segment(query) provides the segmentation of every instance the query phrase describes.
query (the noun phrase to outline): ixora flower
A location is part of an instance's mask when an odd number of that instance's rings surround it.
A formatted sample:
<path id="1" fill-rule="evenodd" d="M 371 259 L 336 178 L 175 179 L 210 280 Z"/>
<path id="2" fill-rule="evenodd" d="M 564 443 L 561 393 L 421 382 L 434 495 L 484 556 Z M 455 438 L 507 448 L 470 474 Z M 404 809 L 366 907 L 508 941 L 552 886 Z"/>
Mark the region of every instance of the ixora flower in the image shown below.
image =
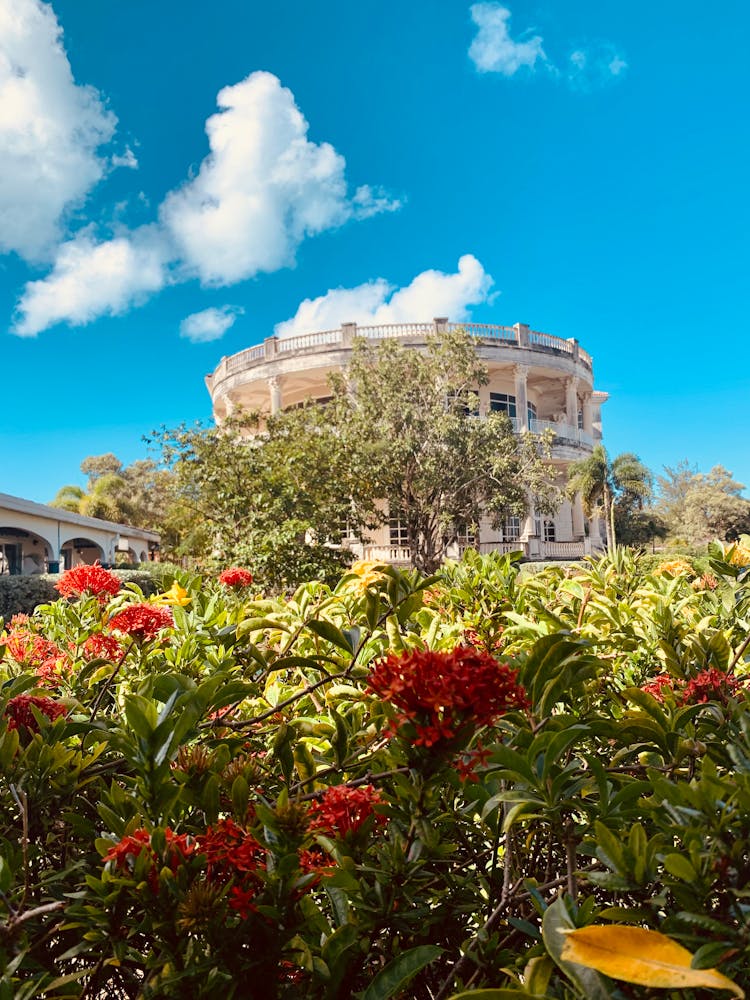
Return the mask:
<path id="1" fill-rule="evenodd" d="M 678 558 L 661 562 L 654 570 L 654 575 L 660 576 L 669 575 L 673 577 L 682 576 L 694 576 L 694 570 L 691 564 L 685 559 Z"/>
<path id="2" fill-rule="evenodd" d="M 158 605 L 173 606 L 187 606 L 192 602 L 192 598 L 188 594 L 187 590 L 175 581 L 170 589 L 164 593 L 151 599 L 151 603 Z"/>
<path id="3" fill-rule="evenodd" d="M 9 700 L 5 707 L 4 714 L 8 721 L 8 729 L 18 729 L 23 726 L 30 732 L 39 732 L 40 726 L 33 709 L 53 722 L 60 717 L 66 715 L 68 708 L 59 702 L 47 697 L 24 695 L 19 695 Z"/>
<path id="4" fill-rule="evenodd" d="M 674 680 L 668 673 L 663 673 L 654 677 L 648 682 L 642 686 L 641 690 L 651 695 L 659 702 L 663 704 L 666 694 L 674 691 Z"/>
<path id="5" fill-rule="evenodd" d="M 382 802 L 380 794 L 372 785 L 353 787 L 343 785 L 329 787 L 320 799 L 311 806 L 311 829 L 316 829 L 330 833 L 340 838 L 344 838 L 350 834 L 356 834 L 370 816 L 374 814 L 374 806 Z M 379 822 L 385 822 L 385 817 L 376 815 Z"/>
<path id="6" fill-rule="evenodd" d="M 86 594 L 90 594 L 98 598 L 101 602 L 105 602 L 118 593 L 121 588 L 121 581 L 110 572 L 99 565 L 98 561 L 91 565 L 81 565 L 65 571 L 55 587 L 63 597 L 81 597 Z"/>
<path id="7" fill-rule="evenodd" d="M 726 554 L 727 562 L 731 565 L 742 568 L 750 565 L 750 548 L 746 547 L 738 542 L 732 545 L 728 550 Z"/>
<path id="8" fill-rule="evenodd" d="M 376 560 L 361 560 L 354 563 L 349 569 L 349 573 L 354 574 L 358 579 L 354 582 L 357 589 L 364 593 L 368 590 L 377 586 L 388 578 L 384 570 L 386 565 L 381 562 Z"/>
<path id="9" fill-rule="evenodd" d="M 239 589 L 250 586 L 253 582 L 253 576 L 251 572 L 242 568 L 233 567 L 223 570 L 218 578 L 219 582 L 230 588 Z"/>
<path id="10" fill-rule="evenodd" d="M 739 679 L 712 667 L 700 672 L 686 684 L 682 692 L 680 701 L 684 705 L 699 704 L 714 701 L 726 704 L 729 698 L 735 694 L 740 685 Z"/>
<path id="11" fill-rule="evenodd" d="M 488 653 L 468 647 L 458 647 L 452 651 L 415 650 L 400 654 L 389 653 L 386 657 L 376 662 L 369 676 L 369 692 L 390 703 L 396 710 L 395 723 L 390 732 L 397 732 L 401 726 L 411 724 L 416 732 L 415 745 L 432 746 L 442 741 L 452 740 L 465 725 L 478 727 L 491 724 L 507 711 L 529 707 L 524 689 L 517 681 L 517 671 L 508 664 L 499 662 Z"/>
<path id="12" fill-rule="evenodd" d="M 99 658 L 107 659 L 113 662 L 119 662 L 124 653 L 124 648 L 115 636 L 104 633 L 94 633 L 86 639 L 83 648 L 83 654 L 86 660 L 91 660 Z"/>
<path id="13" fill-rule="evenodd" d="M 172 614 L 168 609 L 148 603 L 139 603 L 128 606 L 111 618 L 109 624 L 112 630 L 128 635 L 139 641 L 146 641 L 154 638 L 164 629 L 174 626 Z"/>

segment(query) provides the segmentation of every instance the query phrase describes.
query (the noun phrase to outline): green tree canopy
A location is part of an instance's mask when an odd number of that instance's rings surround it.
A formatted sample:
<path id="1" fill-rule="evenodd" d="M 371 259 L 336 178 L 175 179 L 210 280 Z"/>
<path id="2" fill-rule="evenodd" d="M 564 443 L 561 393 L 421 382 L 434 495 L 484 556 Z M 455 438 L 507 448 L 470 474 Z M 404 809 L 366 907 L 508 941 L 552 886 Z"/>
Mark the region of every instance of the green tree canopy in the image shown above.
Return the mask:
<path id="1" fill-rule="evenodd" d="M 750 530 L 750 502 L 742 494 L 745 485 L 733 480 L 732 474 L 721 465 L 714 466 L 708 473 L 702 473 L 684 461 L 673 467 L 665 467 L 663 476 L 658 477 L 659 496 L 658 509 L 672 536 L 685 539 L 690 545 L 703 545 L 712 539 L 733 540 Z"/>
<path id="2" fill-rule="evenodd" d="M 437 568 L 462 526 L 477 524 L 484 514 L 497 524 L 510 515 L 525 516 L 531 499 L 539 513 L 552 513 L 560 502 L 544 442 L 532 434 L 515 435 L 507 415 L 495 412 L 477 420 L 477 391 L 489 380 L 486 368 L 477 355 L 475 345 L 465 333 L 458 331 L 431 338 L 423 352 L 389 339 L 373 346 L 358 340 L 346 372 L 333 380 L 338 428 L 361 478 L 367 481 L 370 502 L 377 497 L 388 505 L 381 509 L 381 524 L 393 513 L 404 523 L 413 565 L 428 574 Z"/>

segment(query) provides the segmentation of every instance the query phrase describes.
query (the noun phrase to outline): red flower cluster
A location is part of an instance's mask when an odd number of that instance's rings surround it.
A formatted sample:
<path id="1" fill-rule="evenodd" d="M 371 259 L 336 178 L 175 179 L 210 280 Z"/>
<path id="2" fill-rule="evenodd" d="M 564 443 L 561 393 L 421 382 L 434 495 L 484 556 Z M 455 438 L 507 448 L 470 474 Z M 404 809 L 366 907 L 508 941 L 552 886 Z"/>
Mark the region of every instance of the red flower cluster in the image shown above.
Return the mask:
<path id="1" fill-rule="evenodd" d="M 415 745 L 431 746 L 441 741 L 453 739 L 462 727 L 468 724 L 477 727 L 487 725 L 509 710 L 528 708 L 525 691 L 517 682 L 517 670 L 497 661 L 488 653 L 465 647 L 458 647 L 451 652 L 413 650 L 399 655 L 391 653 L 375 663 L 369 677 L 369 691 L 397 708 L 396 726 L 413 723 L 417 736 Z"/>
<path id="2" fill-rule="evenodd" d="M 69 664 L 68 656 L 55 643 L 32 631 L 28 626 L 29 615 L 17 614 L 10 621 L 11 628 L 4 641 L 8 653 L 17 663 L 34 669 L 45 684 L 56 687 L 59 685 L 60 675 Z"/>
<path id="3" fill-rule="evenodd" d="M 120 642 L 113 636 L 105 633 L 95 633 L 88 637 L 84 644 L 83 651 L 84 656 L 87 660 L 91 660 L 99 658 L 104 658 L 116 663 L 119 663 L 124 653 L 124 649 Z"/>
<path id="4" fill-rule="evenodd" d="M 63 597 L 79 597 L 88 593 L 98 598 L 101 602 L 105 602 L 118 593 L 121 587 L 121 582 L 110 572 L 101 567 L 97 561 L 92 565 L 80 565 L 65 571 L 55 587 Z"/>
<path id="5" fill-rule="evenodd" d="M 135 639 L 143 641 L 155 638 L 161 630 L 173 626 L 174 622 L 171 612 L 167 608 L 147 603 L 139 603 L 128 606 L 111 618 L 109 624 L 112 629 L 128 635 Z"/>
<path id="6" fill-rule="evenodd" d="M 265 869 L 265 850 L 252 835 L 238 826 L 233 820 L 226 818 L 209 828 L 199 840 L 200 852 L 206 855 L 207 863 L 206 873 L 208 880 L 222 884 L 233 881 L 228 906 L 239 914 L 245 920 L 254 909 L 253 901 L 262 884 L 256 873 Z"/>
<path id="7" fill-rule="evenodd" d="M 52 721 L 66 714 L 68 710 L 66 706 L 50 698 L 38 696 L 20 695 L 8 700 L 3 714 L 8 720 L 8 729 L 15 730 L 24 727 L 30 732 L 38 732 L 40 727 L 32 707 Z"/>
<path id="8" fill-rule="evenodd" d="M 167 864 L 174 873 L 182 862 L 196 852 L 197 847 L 195 838 L 185 835 L 176 835 L 168 826 L 164 832 L 166 842 L 163 859 L 160 864 L 151 842 L 151 836 L 145 828 L 136 829 L 131 835 L 123 837 L 118 844 L 114 845 L 103 858 L 103 863 L 114 862 L 115 869 L 132 871 L 136 859 L 145 852 L 152 858 L 148 874 L 148 882 L 152 891 L 157 895 L 159 888 L 159 869 Z"/>
<path id="9" fill-rule="evenodd" d="M 662 704 L 666 694 L 674 690 L 674 680 L 669 674 L 663 673 L 656 676 L 640 689 L 649 694 Z"/>
<path id="10" fill-rule="evenodd" d="M 253 582 L 253 576 L 251 572 L 245 569 L 239 568 L 229 568 L 221 572 L 218 578 L 220 583 L 228 587 L 237 588 L 242 588 L 250 586 Z"/>
<path id="11" fill-rule="evenodd" d="M 374 814 L 374 806 L 382 801 L 380 794 L 370 785 L 359 787 L 351 787 L 343 785 L 328 787 L 319 801 L 314 803 L 311 808 L 312 819 L 311 828 L 326 831 L 342 839 L 351 834 L 356 834 L 370 816 Z M 380 822 L 384 821 L 384 817 L 377 817 Z"/>
<path id="12" fill-rule="evenodd" d="M 716 701 L 726 704 L 728 699 L 735 693 L 739 686 L 738 678 L 712 667 L 700 672 L 684 686 L 681 696 L 681 704 L 685 705 L 705 703 L 711 701 Z"/>

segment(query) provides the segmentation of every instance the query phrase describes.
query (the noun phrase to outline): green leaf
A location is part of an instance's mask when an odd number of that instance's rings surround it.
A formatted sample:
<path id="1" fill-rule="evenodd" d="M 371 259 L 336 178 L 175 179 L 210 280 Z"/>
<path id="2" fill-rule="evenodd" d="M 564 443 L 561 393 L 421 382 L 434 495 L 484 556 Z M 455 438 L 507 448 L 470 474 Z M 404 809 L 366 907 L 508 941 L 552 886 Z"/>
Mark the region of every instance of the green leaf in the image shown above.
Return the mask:
<path id="1" fill-rule="evenodd" d="M 309 629 L 322 638 L 341 649 L 350 655 L 353 653 L 353 648 L 348 637 L 341 630 L 331 623 L 323 619 L 312 619 L 306 623 Z"/>
<path id="2" fill-rule="evenodd" d="M 423 968 L 439 957 L 443 953 L 443 949 L 433 945 L 424 945 L 415 947 L 404 952 L 392 961 L 383 969 L 379 972 L 361 996 L 361 1000 L 387 1000 L 399 994 L 413 977 Z"/>

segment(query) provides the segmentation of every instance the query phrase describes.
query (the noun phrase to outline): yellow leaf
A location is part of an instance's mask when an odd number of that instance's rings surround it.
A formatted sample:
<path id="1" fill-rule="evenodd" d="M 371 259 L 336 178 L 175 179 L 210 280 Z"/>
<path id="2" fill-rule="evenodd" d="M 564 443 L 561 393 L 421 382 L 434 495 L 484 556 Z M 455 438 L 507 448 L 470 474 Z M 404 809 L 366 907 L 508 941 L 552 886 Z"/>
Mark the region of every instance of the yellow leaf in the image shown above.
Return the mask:
<path id="1" fill-rule="evenodd" d="M 715 969 L 695 969 L 691 967 L 692 954 L 670 938 L 656 931 L 621 925 L 593 926 L 563 932 L 567 935 L 561 956 L 563 960 L 586 966 L 612 978 L 635 984 L 661 988 L 694 987 L 727 990 L 742 1000 L 745 996 L 743 990 Z"/>

